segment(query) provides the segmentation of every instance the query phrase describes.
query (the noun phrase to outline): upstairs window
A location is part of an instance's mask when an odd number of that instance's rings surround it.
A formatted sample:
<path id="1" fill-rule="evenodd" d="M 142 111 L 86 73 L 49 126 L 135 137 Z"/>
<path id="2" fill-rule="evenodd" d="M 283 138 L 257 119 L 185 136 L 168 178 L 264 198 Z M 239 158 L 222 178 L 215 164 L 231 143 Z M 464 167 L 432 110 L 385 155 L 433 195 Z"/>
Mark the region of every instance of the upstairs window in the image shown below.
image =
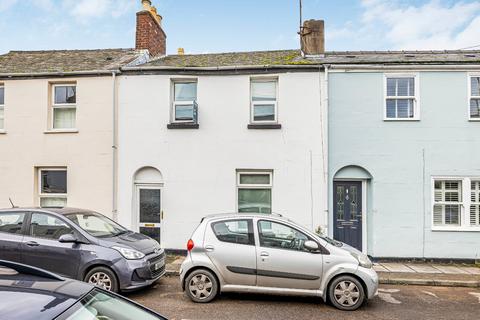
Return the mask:
<path id="1" fill-rule="evenodd" d="M 41 207 L 65 207 L 67 203 L 67 169 L 61 169 L 44 168 L 40 169 L 38 174 L 39 178 L 39 202 Z"/>
<path id="2" fill-rule="evenodd" d="M 385 120 L 418 120 L 419 116 L 416 82 L 416 77 L 411 75 L 407 76 L 386 76 L 386 87 L 385 116 Z"/>
<path id="3" fill-rule="evenodd" d="M 4 105 L 5 97 L 4 99 L 5 93 L 4 86 L 0 84 L 0 131 L 4 130 L 5 129 L 4 118 Z"/>
<path id="4" fill-rule="evenodd" d="M 172 118 L 172 122 L 177 123 L 198 123 L 198 115 L 197 92 L 197 81 L 175 81 L 173 84 L 173 99 Z"/>
<path id="5" fill-rule="evenodd" d="M 474 77 L 470 77 L 469 108 L 469 116 L 471 120 L 480 120 L 480 76 L 472 76 Z"/>
<path id="6" fill-rule="evenodd" d="M 251 79 L 251 123 L 275 123 L 277 120 L 277 93 L 278 79 Z"/>
<path id="7" fill-rule="evenodd" d="M 54 130 L 75 129 L 76 127 L 76 85 L 52 85 L 53 91 L 52 118 L 52 127 Z"/>

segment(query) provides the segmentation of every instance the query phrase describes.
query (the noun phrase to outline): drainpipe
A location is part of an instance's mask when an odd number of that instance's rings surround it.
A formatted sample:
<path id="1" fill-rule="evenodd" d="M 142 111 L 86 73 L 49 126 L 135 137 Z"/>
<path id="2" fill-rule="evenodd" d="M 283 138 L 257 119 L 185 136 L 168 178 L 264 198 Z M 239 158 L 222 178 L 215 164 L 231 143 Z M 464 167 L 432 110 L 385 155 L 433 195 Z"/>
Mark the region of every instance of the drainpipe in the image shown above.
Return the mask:
<path id="1" fill-rule="evenodd" d="M 330 207 L 331 201 L 329 193 L 330 187 L 328 171 L 329 133 L 328 115 L 329 109 L 329 65 L 323 65 L 324 73 L 324 84 L 323 109 L 321 109 L 322 115 L 324 110 L 326 112 L 322 118 L 322 153 L 323 175 L 323 181 L 326 186 L 326 190 L 324 194 L 326 201 L 327 207 L 326 205 L 325 212 L 327 219 L 326 223 L 327 229 L 327 234 L 333 238 L 333 227 L 329 226 L 331 222 L 333 224 L 330 213 Z M 325 120 L 327 124 L 326 131 L 323 126 Z"/>
<path id="2" fill-rule="evenodd" d="M 117 71 L 113 71 L 112 74 L 112 217 L 114 221 L 118 221 L 117 202 L 117 142 L 117 110 L 116 106 L 117 100 L 116 81 L 116 77 Z"/>

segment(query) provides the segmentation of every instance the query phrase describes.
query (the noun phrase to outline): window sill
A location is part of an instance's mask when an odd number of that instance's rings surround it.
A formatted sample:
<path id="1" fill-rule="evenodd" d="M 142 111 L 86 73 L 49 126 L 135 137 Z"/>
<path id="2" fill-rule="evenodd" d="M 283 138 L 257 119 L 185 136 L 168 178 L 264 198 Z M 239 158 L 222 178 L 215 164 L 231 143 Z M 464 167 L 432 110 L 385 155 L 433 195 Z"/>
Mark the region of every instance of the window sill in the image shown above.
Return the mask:
<path id="1" fill-rule="evenodd" d="M 443 227 L 432 227 L 431 230 L 435 232 L 441 231 L 439 232 L 480 232 L 480 227 L 452 227 L 447 226 Z"/>
<path id="2" fill-rule="evenodd" d="M 80 131 L 77 129 L 51 129 L 53 130 L 48 130 L 44 131 L 44 134 L 54 134 L 71 133 L 77 133 Z"/>
<path id="3" fill-rule="evenodd" d="M 271 123 L 273 124 L 265 124 L 255 123 L 253 124 L 248 124 L 248 129 L 280 129 L 282 128 L 281 124 Z"/>
<path id="4" fill-rule="evenodd" d="M 168 129 L 199 129 L 199 124 L 197 123 L 170 123 L 166 125 Z"/>
<path id="5" fill-rule="evenodd" d="M 384 118 L 383 120 L 386 122 L 413 122 L 420 121 L 420 119 L 418 118 Z"/>
<path id="6" fill-rule="evenodd" d="M 480 122 L 480 118 L 469 118 L 469 121 L 472 122 Z"/>
<path id="7" fill-rule="evenodd" d="M 8 133 L 4 130 L 0 130 L 0 135 L 2 134 L 6 134 Z"/>

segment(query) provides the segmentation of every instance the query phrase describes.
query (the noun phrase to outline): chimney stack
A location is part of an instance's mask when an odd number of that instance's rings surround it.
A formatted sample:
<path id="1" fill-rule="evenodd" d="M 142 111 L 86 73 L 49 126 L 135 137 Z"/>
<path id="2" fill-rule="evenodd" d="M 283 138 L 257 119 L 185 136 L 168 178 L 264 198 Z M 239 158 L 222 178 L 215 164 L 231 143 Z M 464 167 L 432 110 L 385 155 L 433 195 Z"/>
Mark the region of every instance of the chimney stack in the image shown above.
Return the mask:
<path id="1" fill-rule="evenodd" d="M 303 24 L 300 34 L 301 40 L 301 51 L 304 56 L 323 56 L 325 53 L 325 47 L 324 24 L 324 20 L 306 20 Z"/>
<path id="2" fill-rule="evenodd" d="M 157 12 L 156 8 L 152 4 L 150 0 L 142 0 L 142 11 L 137 12 L 136 29 L 136 49 L 148 50 L 151 57 L 162 55 L 166 55 L 166 35 L 161 26 L 162 17 Z"/>

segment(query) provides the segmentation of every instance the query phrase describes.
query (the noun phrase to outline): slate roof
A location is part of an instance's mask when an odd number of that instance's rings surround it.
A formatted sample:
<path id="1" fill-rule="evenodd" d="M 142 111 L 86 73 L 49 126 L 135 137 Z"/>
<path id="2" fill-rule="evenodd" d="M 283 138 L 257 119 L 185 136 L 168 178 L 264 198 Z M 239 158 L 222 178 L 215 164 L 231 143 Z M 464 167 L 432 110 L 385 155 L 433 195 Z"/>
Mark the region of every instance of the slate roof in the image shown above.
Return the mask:
<path id="1" fill-rule="evenodd" d="M 274 51 L 239 52 L 229 53 L 207 54 L 177 55 L 170 55 L 152 60 L 148 63 L 142 65 L 141 67 L 147 68 L 152 67 L 212 67 L 255 66 L 308 65 L 331 64 L 453 64 L 480 63 L 480 50 L 473 50 L 463 51 L 459 50 L 441 51 L 349 51 L 337 52 L 333 51 L 325 53 L 324 57 L 306 58 L 302 57 L 300 50 L 279 50 Z"/>
<path id="2" fill-rule="evenodd" d="M 38 73 L 50 73 L 54 72 L 69 73 L 91 71 L 107 71 L 116 70 L 120 67 L 129 63 L 136 59 L 141 52 L 134 49 L 101 49 L 97 50 L 63 50 L 41 51 L 11 51 L 8 53 L 0 56 L 0 74 L 15 74 Z"/>

